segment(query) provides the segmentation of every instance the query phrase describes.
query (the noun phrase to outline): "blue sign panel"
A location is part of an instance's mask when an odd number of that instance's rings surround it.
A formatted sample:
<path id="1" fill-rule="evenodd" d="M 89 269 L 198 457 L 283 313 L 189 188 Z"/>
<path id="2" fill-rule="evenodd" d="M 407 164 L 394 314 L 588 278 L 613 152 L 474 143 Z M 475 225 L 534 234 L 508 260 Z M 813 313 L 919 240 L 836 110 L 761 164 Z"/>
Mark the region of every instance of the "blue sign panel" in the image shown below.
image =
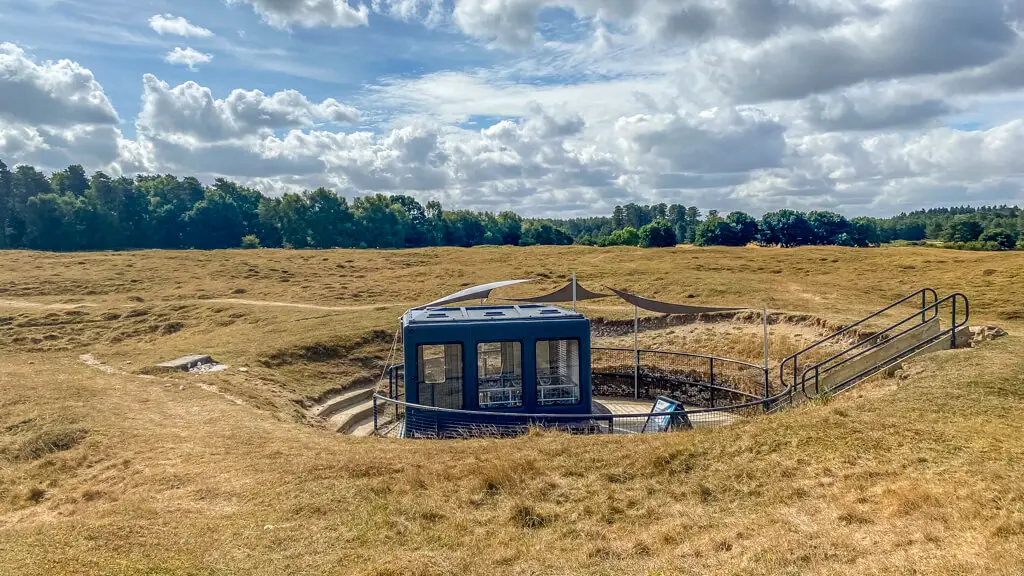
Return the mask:
<path id="1" fill-rule="evenodd" d="M 672 429 L 687 428 L 692 428 L 692 424 L 684 408 L 681 403 L 673 399 L 663 396 L 659 396 L 655 401 L 653 406 L 651 412 L 662 415 L 649 417 L 641 432 L 643 433 L 654 432 L 664 432 Z"/>

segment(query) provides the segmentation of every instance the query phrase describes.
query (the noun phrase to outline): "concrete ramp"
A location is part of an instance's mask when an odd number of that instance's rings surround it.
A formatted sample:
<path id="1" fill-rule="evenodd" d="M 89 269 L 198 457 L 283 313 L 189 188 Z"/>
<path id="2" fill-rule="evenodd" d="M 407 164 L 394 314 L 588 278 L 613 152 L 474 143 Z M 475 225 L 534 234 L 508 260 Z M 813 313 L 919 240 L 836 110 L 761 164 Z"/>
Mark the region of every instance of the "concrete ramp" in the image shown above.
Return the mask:
<path id="1" fill-rule="evenodd" d="M 933 339 L 941 333 L 939 319 L 935 318 L 916 327 L 904 334 L 893 337 L 880 344 L 869 342 L 849 351 L 832 362 L 819 368 L 817 393 L 827 392 L 842 386 L 849 380 L 869 375 L 886 368 L 890 364 L 898 361 L 925 343 Z M 811 389 L 815 381 L 815 373 L 811 372 L 807 376 L 806 392 L 809 396 L 816 393 Z"/>
<path id="2" fill-rule="evenodd" d="M 861 380 L 884 370 L 891 369 L 907 359 L 938 351 L 970 346 L 971 340 L 970 330 L 966 325 L 967 317 L 963 317 L 963 324 L 942 326 L 938 313 L 933 319 L 916 324 L 908 324 L 906 329 L 898 324 L 890 328 L 895 335 L 886 339 L 886 333 L 877 339 L 849 348 L 833 361 L 821 363 L 816 371 L 807 372 L 803 379 L 805 396 L 810 397 L 838 393 Z M 953 321 L 956 317 L 954 308 Z"/>

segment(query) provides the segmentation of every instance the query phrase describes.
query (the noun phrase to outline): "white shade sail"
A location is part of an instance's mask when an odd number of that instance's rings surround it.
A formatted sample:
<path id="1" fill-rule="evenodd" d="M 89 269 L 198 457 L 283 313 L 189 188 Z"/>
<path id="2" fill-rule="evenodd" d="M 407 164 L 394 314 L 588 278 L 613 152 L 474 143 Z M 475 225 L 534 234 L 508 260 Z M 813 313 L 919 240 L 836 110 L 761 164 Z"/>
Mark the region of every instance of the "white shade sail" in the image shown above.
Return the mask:
<path id="1" fill-rule="evenodd" d="M 465 301 L 487 298 L 492 290 L 499 288 L 532 281 L 532 279 L 522 279 L 518 280 L 509 280 L 490 283 L 468 288 L 444 297 L 424 305 L 419 306 L 413 309 L 419 309 L 443 306 Z"/>

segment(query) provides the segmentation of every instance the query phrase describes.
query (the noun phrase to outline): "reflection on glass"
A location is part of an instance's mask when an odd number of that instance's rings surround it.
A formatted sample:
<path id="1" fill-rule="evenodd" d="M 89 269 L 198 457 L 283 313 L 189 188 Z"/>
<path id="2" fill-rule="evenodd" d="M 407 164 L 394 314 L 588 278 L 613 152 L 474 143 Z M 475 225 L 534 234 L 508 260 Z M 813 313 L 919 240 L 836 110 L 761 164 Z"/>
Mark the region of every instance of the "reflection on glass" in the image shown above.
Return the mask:
<path id="1" fill-rule="evenodd" d="M 463 409 L 462 344 L 447 344 L 421 345 L 417 347 L 419 404 L 429 406 L 454 409 Z"/>
<path id="2" fill-rule="evenodd" d="M 478 344 L 477 351 L 479 403 L 481 408 L 504 408 L 521 407 L 523 403 L 522 395 L 523 383 L 522 360 L 522 347 L 520 342 L 489 342 Z"/>
<path id="3" fill-rule="evenodd" d="M 536 342 L 537 398 L 538 405 L 546 406 L 561 405 L 574 405 L 580 402 L 580 385 L 579 344 L 578 340 L 542 340 Z"/>

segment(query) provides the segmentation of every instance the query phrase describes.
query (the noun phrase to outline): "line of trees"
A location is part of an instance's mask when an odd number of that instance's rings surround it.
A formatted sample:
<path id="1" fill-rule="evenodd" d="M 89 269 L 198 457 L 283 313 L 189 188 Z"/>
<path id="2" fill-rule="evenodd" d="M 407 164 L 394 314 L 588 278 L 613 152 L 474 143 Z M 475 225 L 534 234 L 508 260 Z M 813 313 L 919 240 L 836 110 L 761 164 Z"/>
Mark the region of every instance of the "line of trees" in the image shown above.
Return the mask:
<path id="1" fill-rule="evenodd" d="M 195 178 L 156 174 L 113 178 L 99 171 L 90 175 L 78 164 L 48 175 L 27 164 L 10 169 L 0 160 L 0 248 L 27 248 L 58 251 L 144 248 L 197 249 L 273 247 L 312 248 L 350 247 L 389 248 L 436 246 L 593 244 L 657 247 L 681 244 L 740 246 L 752 243 L 787 247 L 803 245 L 870 246 L 894 241 L 917 242 L 940 239 L 944 246 L 965 249 L 1006 250 L 1024 246 L 1024 211 L 1016 207 L 963 207 L 922 210 L 884 219 L 862 217 L 850 219 L 831 211 L 802 212 L 785 209 L 767 213 L 759 219 L 738 210 L 723 216 L 713 209 L 705 216 L 696 206 L 627 204 L 615 207 L 611 216 L 560 220 L 523 218 L 511 211 L 497 213 L 444 209 L 437 200 L 422 204 L 410 196 L 375 194 L 348 200 L 325 188 L 273 198 L 223 178 L 205 186 Z"/>
<path id="2" fill-rule="evenodd" d="M 802 212 L 786 209 L 766 213 L 760 220 L 738 210 L 723 216 L 713 209 L 705 216 L 697 207 L 665 204 L 647 205 L 628 204 L 616 207 L 611 217 L 596 217 L 551 221 L 552 225 L 566 229 L 578 243 L 602 246 L 619 245 L 657 246 L 684 243 L 705 246 L 719 245 L 740 246 L 755 243 L 760 245 L 789 247 L 806 245 L 870 246 L 895 242 L 917 243 L 942 242 L 942 247 L 979 250 L 1008 250 L 1017 247 L 1024 249 L 1024 210 L 1009 206 L 973 207 L 968 206 L 922 210 L 887 218 L 858 217 L 850 219 L 831 211 Z M 658 230 L 657 240 L 645 240 L 644 230 Z M 668 233 L 674 234 L 674 242 L 669 243 Z"/>
<path id="3" fill-rule="evenodd" d="M 19 165 L 12 171 L 0 160 L 0 248 L 26 248 L 59 251 L 146 248 L 192 248 L 273 247 L 318 248 L 343 247 L 389 248 L 437 246 L 572 244 L 572 236 L 548 222 L 525 220 L 513 212 L 492 213 L 445 209 L 434 200 L 424 206 L 408 195 L 372 195 L 355 198 L 352 203 L 325 188 L 274 198 L 222 178 L 207 187 L 193 177 L 143 175 L 113 178 L 99 171 L 90 176 L 78 165 L 47 175 L 29 165 Z"/>

